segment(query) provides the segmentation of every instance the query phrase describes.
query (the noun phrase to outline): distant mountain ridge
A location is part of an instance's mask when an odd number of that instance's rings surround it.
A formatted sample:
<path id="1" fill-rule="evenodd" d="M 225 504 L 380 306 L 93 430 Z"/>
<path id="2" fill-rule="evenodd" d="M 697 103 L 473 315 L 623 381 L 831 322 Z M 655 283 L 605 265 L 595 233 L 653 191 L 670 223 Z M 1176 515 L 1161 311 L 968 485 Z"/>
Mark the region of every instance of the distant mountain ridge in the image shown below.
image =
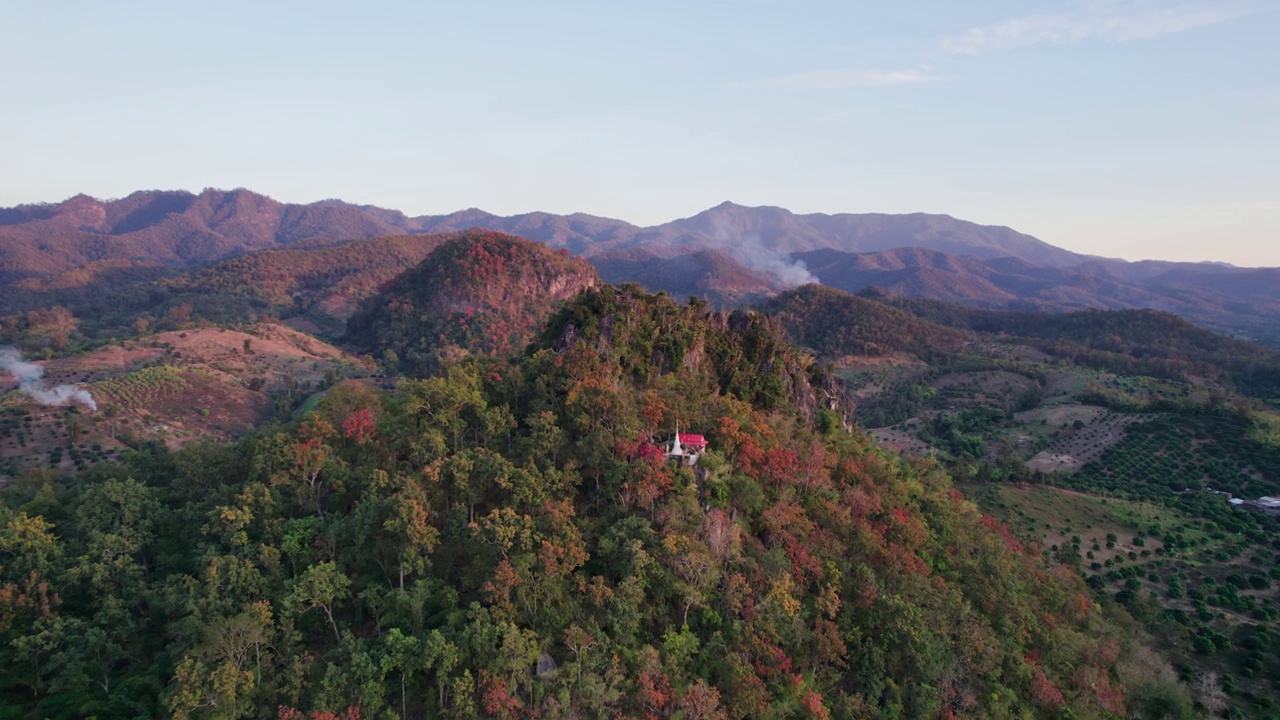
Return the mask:
<path id="1" fill-rule="evenodd" d="M 538 212 L 502 217 L 473 208 L 445 215 L 410 217 L 399 211 L 329 199 L 304 205 L 283 203 L 250 191 L 207 189 L 198 194 L 182 191 L 139 191 L 119 200 L 102 201 L 81 194 L 59 203 L 0 207 L 0 279 L 37 276 L 104 259 L 140 259 L 183 266 L 211 262 L 244 252 L 317 239 L 341 241 L 411 233 L 432 233 L 480 227 L 515 234 L 589 257 L 641 246 L 660 256 L 672 257 L 689 251 L 715 248 L 731 250 L 745 239 L 766 252 L 787 253 L 830 248 L 851 252 L 877 251 L 912 245 L 983 258 L 1013 255 L 1036 263 L 1062 267 L 1088 259 L 1006 228 L 982 226 L 941 215 L 825 214 L 798 215 L 776 207 L 750 208 L 727 202 L 693 216 L 644 229 L 623 221 L 577 213 L 564 216 Z"/>
<path id="2" fill-rule="evenodd" d="M 1280 270 L 1207 267 L 1203 274 L 1181 264 L 1144 280 L 1142 276 L 1148 268 L 1129 268 L 1121 261 L 1089 261 L 1071 268 L 1042 267 L 1014 257 L 981 260 L 970 257 L 958 257 L 920 248 L 903 248 L 878 253 L 852 254 L 829 249 L 795 254 L 822 284 L 854 293 L 873 286 L 894 295 L 938 300 L 991 309 L 1042 311 L 1152 309 L 1173 313 L 1210 328 L 1261 339 L 1280 340 L 1280 325 L 1273 320 L 1280 311 Z"/>
<path id="3" fill-rule="evenodd" d="M 992 308 L 1063 310 L 1086 308 L 1150 308 L 1171 311 L 1215 329 L 1280 341 L 1275 313 L 1280 312 L 1280 268 L 1240 268 L 1216 263 L 1132 262 L 1077 254 L 1006 227 L 980 225 L 939 214 L 796 214 L 778 207 L 746 207 L 726 202 L 692 216 L 650 227 L 579 213 L 564 215 L 535 212 L 503 217 L 474 208 L 443 215 L 411 217 L 399 211 L 329 199 L 305 205 L 282 203 L 248 190 L 205 190 L 197 194 L 183 191 L 139 191 L 119 200 L 101 201 L 81 194 L 62 202 L 0 209 L 0 284 L 14 290 L 0 305 L 2 313 L 50 303 L 50 291 L 151 278 L 204 267 L 244 254 L 282 248 L 317 248 L 382 237 L 456 232 L 478 227 L 528 238 L 588 259 L 608 282 L 638 281 L 650 289 L 706 297 L 722 305 L 752 302 L 782 290 L 816 280 L 852 293 L 873 284 L 900 295 L 940 299 Z"/>

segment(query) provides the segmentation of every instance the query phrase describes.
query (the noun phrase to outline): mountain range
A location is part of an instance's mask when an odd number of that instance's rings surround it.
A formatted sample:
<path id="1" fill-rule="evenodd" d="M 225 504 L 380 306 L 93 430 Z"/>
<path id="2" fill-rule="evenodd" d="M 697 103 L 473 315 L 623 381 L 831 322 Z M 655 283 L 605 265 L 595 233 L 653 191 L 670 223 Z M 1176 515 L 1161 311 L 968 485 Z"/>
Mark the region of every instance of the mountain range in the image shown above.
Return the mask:
<path id="1" fill-rule="evenodd" d="M 0 283 L 11 289 L 0 303 L 0 313 L 61 302 L 63 295 L 194 271 L 237 256 L 284 248 L 303 252 L 382 237 L 440 233 L 482 228 L 523 236 L 588 259 L 607 283 L 632 281 L 679 296 L 697 295 L 722 305 L 740 305 L 813 280 L 854 293 L 871 285 L 893 294 L 939 299 L 986 308 L 1058 311 L 1085 308 L 1150 308 L 1173 312 L 1209 328 L 1269 343 L 1280 341 L 1280 331 L 1271 319 L 1280 308 L 1280 268 L 1239 268 L 1220 263 L 1134 262 L 1077 254 L 1005 227 L 979 225 L 947 216 L 924 214 L 798 214 L 776 207 L 746 207 L 727 202 L 693 216 L 650 227 L 584 214 L 558 215 L 539 212 L 503 217 L 472 208 L 450 214 L 410 217 L 398 211 L 331 200 L 302 205 L 282 203 L 244 189 L 227 191 L 208 189 L 198 194 L 182 191 L 141 191 L 109 202 L 79 195 L 62 202 L 0 209 Z M 405 257 L 406 268 L 422 257 Z"/>

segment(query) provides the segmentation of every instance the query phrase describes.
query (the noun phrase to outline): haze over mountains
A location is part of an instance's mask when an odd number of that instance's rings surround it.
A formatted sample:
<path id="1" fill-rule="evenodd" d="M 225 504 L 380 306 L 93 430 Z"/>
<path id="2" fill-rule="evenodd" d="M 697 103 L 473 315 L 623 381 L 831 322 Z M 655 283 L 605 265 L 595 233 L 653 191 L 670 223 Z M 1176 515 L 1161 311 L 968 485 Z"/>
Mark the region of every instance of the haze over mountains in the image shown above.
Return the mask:
<path id="1" fill-rule="evenodd" d="M 471 209 L 446 215 L 410 217 L 398 211 L 331 200 L 304 205 L 282 203 L 247 190 L 210 190 L 196 194 L 180 191 L 139 191 L 119 200 L 103 201 L 80 195 L 60 203 L 0 208 L 0 282 L 16 290 L 0 309 L 9 312 L 56 298 L 56 291 L 171 275 L 255 251 L 288 247 L 301 250 L 394 235 L 437 233 L 480 227 L 527 237 L 587 258 L 609 283 L 632 281 L 677 295 L 699 295 L 723 304 L 737 304 L 811 281 L 854 292 L 873 284 L 895 294 L 940 299 L 989 308 L 1060 310 L 1086 308 L 1152 308 L 1177 313 L 1205 326 L 1267 341 L 1278 334 L 1271 319 L 1280 309 L 1280 268 L 1238 268 L 1217 263 L 1133 262 L 1076 254 L 1005 227 L 979 225 L 943 215 L 827 214 L 798 215 L 781 208 L 722 204 L 690 217 L 651 227 L 583 214 L 561 215 L 537 212 L 505 217 Z"/>

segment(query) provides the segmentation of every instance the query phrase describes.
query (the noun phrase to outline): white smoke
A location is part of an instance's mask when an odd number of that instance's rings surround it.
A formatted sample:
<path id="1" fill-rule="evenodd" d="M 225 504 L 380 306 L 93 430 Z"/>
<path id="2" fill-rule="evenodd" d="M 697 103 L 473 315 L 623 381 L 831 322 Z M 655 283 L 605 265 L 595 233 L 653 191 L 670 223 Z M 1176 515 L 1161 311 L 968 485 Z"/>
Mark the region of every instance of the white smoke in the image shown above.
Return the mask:
<path id="1" fill-rule="evenodd" d="M 749 268 L 767 274 L 776 280 L 781 289 L 788 289 L 810 283 L 820 283 L 819 279 L 810 272 L 803 261 L 793 259 L 784 253 L 765 247 L 758 235 L 750 234 L 744 235 L 734 232 L 722 218 L 713 216 L 711 237 L 719 244 Z"/>
<path id="2" fill-rule="evenodd" d="M 9 372 L 19 384 L 19 390 L 44 405 L 64 405 L 70 402 L 78 403 L 96 411 L 98 406 L 88 391 L 71 384 L 63 384 L 51 388 L 46 386 L 43 379 L 44 371 L 41 366 L 23 361 L 19 352 L 11 347 L 0 347 L 0 367 Z"/>

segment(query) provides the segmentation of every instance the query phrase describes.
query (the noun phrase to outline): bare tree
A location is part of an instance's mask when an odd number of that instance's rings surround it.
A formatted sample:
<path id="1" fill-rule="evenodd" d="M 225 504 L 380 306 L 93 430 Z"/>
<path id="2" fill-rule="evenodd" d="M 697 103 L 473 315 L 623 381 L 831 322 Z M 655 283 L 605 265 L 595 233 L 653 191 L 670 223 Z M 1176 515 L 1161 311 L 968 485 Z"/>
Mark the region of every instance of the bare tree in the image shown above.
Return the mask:
<path id="1" fill-rule="evenodd" d="M 1213 715 L 1217 715 L 1227 708 L 1227 696 L 1221 685 L 1218 674 L 1211 672 L 1205 671 L 1198 674 L 1194 685 L 1194 689 L 1197 700 L 1204 707 L 1206 711 Z"/>

